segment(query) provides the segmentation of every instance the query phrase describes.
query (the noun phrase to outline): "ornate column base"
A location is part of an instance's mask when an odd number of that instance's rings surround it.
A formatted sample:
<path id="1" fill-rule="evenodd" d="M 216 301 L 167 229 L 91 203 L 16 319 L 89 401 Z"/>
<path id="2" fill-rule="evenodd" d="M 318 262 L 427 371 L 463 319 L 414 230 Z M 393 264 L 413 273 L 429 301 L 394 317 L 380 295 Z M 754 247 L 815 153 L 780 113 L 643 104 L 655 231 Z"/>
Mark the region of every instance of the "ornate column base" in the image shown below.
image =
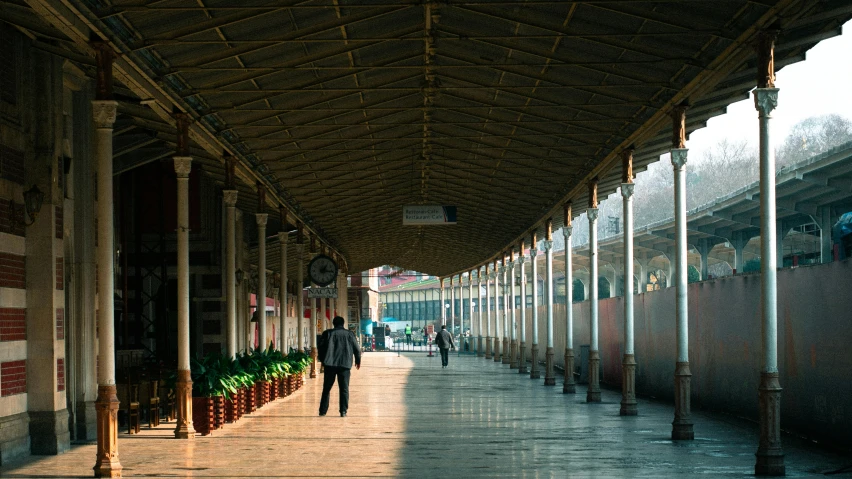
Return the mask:
<path id="1" fill-rule="evenodd" d="M 481 336 L 478 337 L 477 349 L 476 353 L 478 357 L 485 357 L 485 353 L 484 338 Z"/>
<path id="2" fill-rule="evenodd" d="M 177 370 L 176 393 L 176 427 L 174 431 L 175 437 L 179 439 L 194 439 L 195 433 L 192 417 L 192 388 L 191 371 L 187 370 Z"/>
<path id="3" fill-rule="evenodd" d="M 538 357 L 538 351 L 539 349 L 537 344 L 533 344 L 531 348 L 531 358 L 530 379 L 537 379 L 541 378 L 537 359 Z"/>
<path id="4" fill-rule="evenodd" d="M 317 361 L 318 353 L 317 348 L 311 346 L 310 351 L 310 355 L 312 359 L 310 370 L 310 375 L 309 377 L 313 379 L 317 377 Z"/>
<path id="5" fill-rule="evenodd" d="M 494 362 L 500 362 L 501 360 L 501 350 L 500 348 L 501 342 L 500 338 L 495 337 L 493 343 L 494 343 L 493 348 L 493 358 Z"/>
<path id="6" fill-rule="evenodd" d="M 784 455 L 781 442 L 780 429 L 780 410 L 781 390 L 778 373 L 769 373 L 761 372 L 759 391 L 759 405 L 760 433 L 759 446 L 756 454 L 755 475 L 764 476 L 785 476 Z"/>
<path id="7" fill-rule="evenodd" d="M 600 375 L 600 356 L 599 351 L 589 351 L 589 379 L 586 402 L 590 403 L 595 402 L 601 402 Z"/>
<path id="8" fill-rule="evenodd" d="M 564 373 L 563 392 L 565 394 L 572 394 L 576 393 L 576 388 L 573 371 L 574 371 L 574 358 L 573 349 L 566 348 L 564 358 L 564 366 L 565 375 Z"/>
<path id="9" fill-rule="evenodd" d="M 119 406 L 115 385 L 99 385 L 97 399 L 95 403 L 96 413 L 96 432 L 97 440 L 96 463 L 93 468 L 95 477 L 121 477 L 122 466 L 119 460 L 117 440 L 118 430 L 117 414 Z"/>
<path id="10" fill-rule="evenodd" d="M 508 338 L 504 338 L 502 342 L 502 352 L 503 350 L 502 359 L 502 364 L 511 364 L 510 351 L 510 341 Z"/>
<path id="11" fill-rule="evenodd" d="M 518 344 L 517 340 L 511 340 L 510 363 L 510 369 L 518 369 Z"/>
<path id="12" fill-rule="evenodd" d="M 554 347 L 547 347 L 546 350 L 545 373 L 544 386 L 555 386 L 556 382 L 554 372 Z"/>
<path id="13" fill-rule="evenodd" d="M 486 337 L 486 342 L 485 359 L 491 359 L 492 357 L 492 352 L 493 338 L 489 337 Z"/>
<path id="14" fill-rule="evenodd" d="M 675 417 L 672 423 L 672 440 L 694 440 L 693 424 L 691 420 L 691 374 L 688 362 L 677 362 L 675 373 Z"/>
<path id="15" fill-rule="evenodd" d="M 635 393 L 635 374 L 636 364 L 634 354 L 625 354 L 623 357 L 622 384 L 623 394 L 620 409 L 620 415 L 625 416 L 634 416 L 638 415 L 638 411 Z"/>
<path id="16" fill-rule="evenodd" d="M 528 370 L 526 362 L 526 342 L 519 342 L 518 361 L 518 371 L 520 374 L 524 374 L 528 373 Z"/>

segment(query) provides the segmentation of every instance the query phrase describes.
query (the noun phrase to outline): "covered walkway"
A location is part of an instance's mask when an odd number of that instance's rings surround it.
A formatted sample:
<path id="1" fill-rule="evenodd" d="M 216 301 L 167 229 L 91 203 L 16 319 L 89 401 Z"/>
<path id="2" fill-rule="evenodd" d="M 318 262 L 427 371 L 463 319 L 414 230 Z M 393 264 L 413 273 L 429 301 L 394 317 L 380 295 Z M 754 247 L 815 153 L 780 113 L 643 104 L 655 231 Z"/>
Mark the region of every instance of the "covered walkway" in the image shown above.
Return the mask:
<path id="1" fill-rule="evenodd" d="M 308 380 L 305 388 L 292 396 L 278 400 L 243 420 L 196 441 L 175 441 L 171 424 L 120 439 L 124 477 L 604 477 L 740 477 L 753 475 L 755 445 L 758 426 L 732 417 L 694 414 L 696 441 L 680 442 L 670 440 L 672 406 L 640 398 L 640 416 L 619 417 L 620 392 L 604 390 L 601 404 L 585 403 L 585 387 L 581 385 L 575 395 L 561 393 L 561 388 L 549 388 L 496 362 L 467 356 L 451 356 L 449 370 L 440 369 L 440 360 L 420 354 L 367 353 L 361 371 L 353 371 L 349 417 L 317 417 L 321 382 Z M 0 477 L 90 477 L 94 445 L 77 446 L 64 455 L 35 458 L 23 463 L 4 465 Z M 784 437 L 788 477 L 818 476 L 848 467 L 851 461 L 789 437 Z M 336 398 L 332 399 L 330 413 L 336 410 Z"/>

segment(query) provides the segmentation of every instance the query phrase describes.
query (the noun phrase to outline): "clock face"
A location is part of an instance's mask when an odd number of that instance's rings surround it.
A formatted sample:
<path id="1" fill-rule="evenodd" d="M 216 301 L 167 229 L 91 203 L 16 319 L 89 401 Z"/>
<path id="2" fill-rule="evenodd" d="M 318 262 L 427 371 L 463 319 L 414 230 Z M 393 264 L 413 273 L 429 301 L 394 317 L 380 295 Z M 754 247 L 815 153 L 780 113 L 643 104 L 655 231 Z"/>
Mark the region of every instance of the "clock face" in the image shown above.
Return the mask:
<path id="1" fill-rule="evenodd" d="M 309 263 L 308 268 L 309 276 L 312 282 L 320 286 L 327 286 L 333 282 L 336 278 L 338 273 L 338 269 L 337 265 L 333 259 L 325 255 L 318 255 Z"/>

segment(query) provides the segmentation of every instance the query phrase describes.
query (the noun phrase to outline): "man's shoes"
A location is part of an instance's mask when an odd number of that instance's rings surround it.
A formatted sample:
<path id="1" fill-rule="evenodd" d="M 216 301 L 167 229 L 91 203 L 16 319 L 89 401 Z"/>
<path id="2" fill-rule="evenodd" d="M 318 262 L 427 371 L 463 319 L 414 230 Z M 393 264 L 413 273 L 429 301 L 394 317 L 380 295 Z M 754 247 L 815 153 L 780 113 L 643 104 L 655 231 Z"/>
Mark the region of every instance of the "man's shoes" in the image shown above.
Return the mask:
<path id="1" fill-rule="evenodd" d="M 346 417 L 347 415 L 347 413 L 345 412 L 340 412 L 340 416 L 342 417 Z"/>

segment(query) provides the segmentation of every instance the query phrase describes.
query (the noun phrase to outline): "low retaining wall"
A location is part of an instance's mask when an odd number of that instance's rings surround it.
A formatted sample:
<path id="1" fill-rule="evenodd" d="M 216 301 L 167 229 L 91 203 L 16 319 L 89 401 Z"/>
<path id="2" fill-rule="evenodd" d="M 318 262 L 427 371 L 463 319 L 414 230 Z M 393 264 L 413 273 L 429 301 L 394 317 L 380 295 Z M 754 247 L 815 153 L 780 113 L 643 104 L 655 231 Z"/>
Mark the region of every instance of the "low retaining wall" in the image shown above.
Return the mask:
<path id="1" fill-rule="evenodd" d="M 782 389 L 782 427 L 842 448 L 852 449 L 852 337 L 852 259 L 821 265 L 783 269 L 778 272 L 778 346 L 780 377 Z M 724 411 L 757 420 L 757 399 L 761 353 L 760 274 L 746 274 L 689 284 L 689 352 L 692 375 L 692 402 L 697 407 Z M 637 366 L 636 388 L 638 393 L 666 400 L 673 399 L 675 358 L 675 288 L 636 295 L 634 301 L 635 347 Z M 623 297 L 599 301 L 599 338 L 604 383 L 617 386 L 621 385 L 621 360 L 623 352 Z M 589 305 L 588 301 L 574 304 L 574 348 L 578 360 L 580 345 L 589 344 Z M 565 306 L 557 306 L 554 312 L 556 363 L 562 367 L 565 342 Z M 540 307 L 539 360 L 543 361 L 546 342 L 545 309 Z M 527 310 L 527 332 L 531 331 L 532 314 Z"/>

